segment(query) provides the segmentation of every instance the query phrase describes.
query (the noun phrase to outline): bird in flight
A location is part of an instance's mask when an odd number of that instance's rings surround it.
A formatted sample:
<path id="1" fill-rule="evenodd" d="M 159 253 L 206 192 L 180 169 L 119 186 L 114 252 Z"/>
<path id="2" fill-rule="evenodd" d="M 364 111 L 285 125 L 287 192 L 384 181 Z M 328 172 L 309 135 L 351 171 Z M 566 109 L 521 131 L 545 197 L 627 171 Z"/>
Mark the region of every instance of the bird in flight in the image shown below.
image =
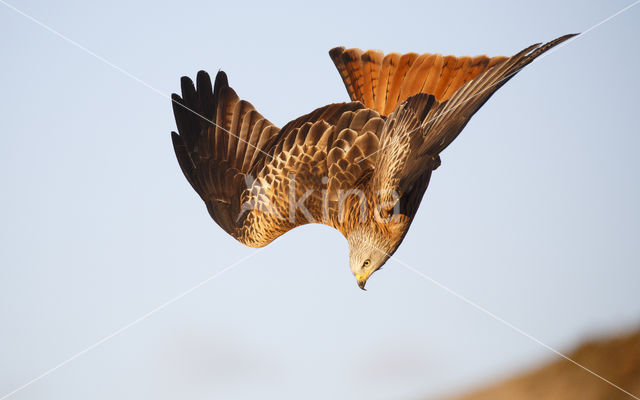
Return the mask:
<path id="1" fill-rule="evenodd" d="M 351 102 L 329 104 L 300 117 L 279 128 L 264 117 L 247 101 L 241 99 L 229 85 L 225 72 L 218 72 L 213 87 L 208 73 L 199 71 L 195 85 L 188 76 L 181 79 L 182 96 L 171 95 L 178 133 L 172 131 L 172 141 L 179 164 L 188 181 L 204 202 L 210 215 L 217 224 L 241 243 L 253 247 L 263 247 L 292 228 L 309 223 L 324 223 L 340 231 L 348 241 L 350 269 L 363 290 L 368 278 L 390 258 L 405 237 L 420 204 L 433 172 L 441 163 L 439 155 L 458 135 L 474 114 L 498 89 L 523 68 L 548 50 L 570 38 L 574 34 L 563 36 L 548 43 L 532 45 L 510 57 L 461 57 L 411 53 L 403 54 L 335 47 L 329 53 L 347 89 Z"/>

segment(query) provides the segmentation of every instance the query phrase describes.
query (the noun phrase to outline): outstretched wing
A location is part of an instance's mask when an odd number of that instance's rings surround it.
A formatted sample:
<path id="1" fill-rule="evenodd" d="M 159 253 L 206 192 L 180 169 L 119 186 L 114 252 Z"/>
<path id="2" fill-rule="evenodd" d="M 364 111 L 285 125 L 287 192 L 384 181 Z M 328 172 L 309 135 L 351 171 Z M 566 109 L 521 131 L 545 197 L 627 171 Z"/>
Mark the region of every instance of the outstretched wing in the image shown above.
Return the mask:
<path id="1" fill-rule="evenodd" d="M 509 58 L 503 59 L 460 87 L 448 100 L 441 102 L 432 94 L 421 93 L 413 96 L 399 105 L 389 117 L 381 135 L 380 149 L 375 167 L 376 174 L 373 178 L 373 189 L 378 190 L 396 190 L 402 193 L 409 188 L 427 172 L 431 169 L 434 160 L 457 136 L 475 113 L 499 88 L 544 52 L 576 35 L 571 34 L 563 36 L 544 45 L 538 44 L 529 47 Z"/>
<path id="2" fill-rule="evenodd" d="M 229 86 L 224 72 L 219 73 L 212 91 L 208 74 L 200 71 L 195 89 L 190 79 L 182 78 L 182 98 L 174 94 L 174 108 L 179 134 L 172 134 L 177 157 L 186 177 L 205 203 L 213 219 L 224 229 L 242 243 L 256 247 L 264 246 L 280 235 L 296 226 L 311 222 L 324 223 L 339 229 L 341 220 L 337 213 L 341 190 L 346 191 L 363 184 L 370 178 L 384 121 L 377 112 L 367 109 L 359 102 L 334 104 L 322 107 L 289 123 L 279 130 L 257 112 L 250 103 L 240 99 Z"/>
<path id="3" fill-rule="evenodd" d="M 196 87 L 188 77 L 181 78 L 182 98 L 176 94 L 172 95 L 174 113 L 179 134 L 172 131 L 172 139 L 177 158 L 186 178 L 205 203 L 213 219 L 226 231 L 231 234 L 236 230 L 237 213 L 240 208 L 239 195 L 246 188 L 244 174 L 263 157 L 280 130 L 257 112 L 251 104 L 239 98 L 233 89 L 229 87 L 225 72 L 219 72 L 216 77 L 214 89 L 212 89 L 210 77 L 206 72 L 200 71 L 197 76 Z"/>
<path id="4" fill-rule="evenodd" d="M 386 117 L 400 104 L 415 94 L 422 93 L 433 94 L 437 100 L 442 102 L 448 99 L 462 86 L 493 66 L 506 59 L 506 57 L 489 57 L 485 55 L 474 57 L 457 57 L 450 55 L 409 53 L 401 55 L 397 53 L 384 54 L 380 51 L 374 50 L 346 49 L 342 47 L 332 48 L 329 53 L 342 78 L 352 101 L 361 101 L 366 107 L 374 109 Z"/>

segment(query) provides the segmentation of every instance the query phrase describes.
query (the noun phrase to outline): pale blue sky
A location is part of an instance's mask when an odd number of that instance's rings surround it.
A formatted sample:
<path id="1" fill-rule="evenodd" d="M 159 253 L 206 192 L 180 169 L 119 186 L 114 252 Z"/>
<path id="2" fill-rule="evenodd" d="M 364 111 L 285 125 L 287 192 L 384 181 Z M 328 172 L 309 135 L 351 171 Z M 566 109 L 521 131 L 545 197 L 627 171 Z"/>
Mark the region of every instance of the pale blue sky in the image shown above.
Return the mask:
<path id="1" fill-rule="evenodd" d="M 236 243 L 214 223 L 178 168 L 168 133 L 175 128 L 169 100 L 0 4 L 0 48 L 2 52 L 0 142 L 0 233 L 3 264 L 0 273 L 0 397 L 256 250 Z M 635 327 L 640 323 L 640 215 L 638 118 L 640 5 L 535 62 L 494 95 L 445 153 L 406 240 L 396 254 L 400 260 L 474 301 L 552 347 L 567 351 L 585 338 Z M 459 391 L 554 358 L 551 352 L 392 261 L 369 281 L 367 293 L 358 290 L 348 267 L 347 244 L 340 234 L 322 225 L 304 226 L 157 313 L 14 395 L 12 399 L 263 399 L 411 399 Z M 622 9 L 632 1 L 445 2 L 285 3 L 142 2 L 24 1 L 11 4 L 166 94 L 179 90 L 179 76 L 224 69 L 237 92 L 278 125 L 330 102 L 347 100 L 347 94 L 326 52 L 336 45 L 404 52 L 509 55 L 533 43 L 584 30 Z"/>

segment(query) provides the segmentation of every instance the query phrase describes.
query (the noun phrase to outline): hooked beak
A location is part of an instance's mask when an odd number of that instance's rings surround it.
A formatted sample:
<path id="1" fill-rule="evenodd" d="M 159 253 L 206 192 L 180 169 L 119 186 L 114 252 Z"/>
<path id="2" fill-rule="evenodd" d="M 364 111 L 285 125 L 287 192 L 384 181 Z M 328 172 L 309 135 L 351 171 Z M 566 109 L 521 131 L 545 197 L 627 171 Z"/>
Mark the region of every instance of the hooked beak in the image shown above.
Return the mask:
<path id="1" fill-rule="evenodd" d="M 355 275 L 357 282 L 359 288 L 365 291 L 366 291 L 365 286 L 370 273 L 365 273 L 367 274 L 357 274 Z"/>

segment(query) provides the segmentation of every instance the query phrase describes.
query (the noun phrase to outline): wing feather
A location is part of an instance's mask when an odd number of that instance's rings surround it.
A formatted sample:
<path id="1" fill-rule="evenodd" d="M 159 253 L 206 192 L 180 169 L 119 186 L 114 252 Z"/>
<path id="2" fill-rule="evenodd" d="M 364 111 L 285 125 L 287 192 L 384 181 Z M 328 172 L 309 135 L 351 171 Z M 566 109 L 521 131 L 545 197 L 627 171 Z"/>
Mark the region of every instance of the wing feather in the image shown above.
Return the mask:
<path id="1" fill-rule="evenodd" d="M 525 49 L 511 57 L 499 59 L 490 67 L 492 60 L 485 56 L 459 59 L 447 91 L 465 81 L 446 101 L 440 102 L 432 95 L 421 93 L 413 96 L 399 105 L 386 121 L 381 136 L 380 151 L 374 169 L 375 173 L 373 186 L 374 190 L 388 189 L 392 188 L 402 193 L 432 169 L 439 165 L 439 154 L 454 140 L 477 110 L 503 85 L 536 58 L 548 50 L 570 38 L 575 35 L 566 35 L 544 45 L 536 44 Z M 471 79 L 479 71 L 483 71 Z"/>
<path id="2" fill-rule="evenodd" d="M 238 240 L 250 246 L 262 246 L 295 226 L 309 222 L 322 222 L 337 227 L 334 206 L 330 214 L 322 208 L 322 191 L 329 192 L 328 198 L 337 201 L 338 191 L 364 181 L 363 175 L 371 173 L 372 162 L 357 163 L 377 150 L 378 136 L 384 124 L 379 114 L 358 102 L 334 104 L 320 108 L 291 122 L 280 130 L 262 116 L 249 102 L 240 99 L 234 90 L 228 86 L 228 80 L 223 72 L 218 73 L 213 89 L 208 75 L 200 71 L 196 85 L 188 78 L 181 79 L 182 96 L 173 95 L 174 111 L 179 133 L 172 133 L 175 152 L 183 172 L 189 182 L 204 201 L 213 220 Z M 307 201 L 310 216 L 301 208 L 294 213 L 295 221 L 290 220 L 289 190 L 294 186 L 297 199 L 308 191 L 313 192 Z M 354 63 L 360 63 L 359 58 L 354 58 Z"/>
<path id="3" fill-rule="evenodd" d="M 241 176 L 248 172 L 255 161 L 255 155 L 264 153 L 278 129 L 256 111 L 250 103 L 240 100 L 235 91 L 228 86 L 228 80 L 224 72 L 218 72 L 213 89 L 208 73 L 199 71 L 196 86 L 187 76 L 181 79 L 182 96 L 172 95 L 174 112 L 178 133 L 172 133 L 172 139 L 178 161 L 185 176 L 197 193 L 204 200 L 213 219 L 230 234 L 235 228 L 235 219 L 239 205 L 239 193 L 245 189 Z"/>

